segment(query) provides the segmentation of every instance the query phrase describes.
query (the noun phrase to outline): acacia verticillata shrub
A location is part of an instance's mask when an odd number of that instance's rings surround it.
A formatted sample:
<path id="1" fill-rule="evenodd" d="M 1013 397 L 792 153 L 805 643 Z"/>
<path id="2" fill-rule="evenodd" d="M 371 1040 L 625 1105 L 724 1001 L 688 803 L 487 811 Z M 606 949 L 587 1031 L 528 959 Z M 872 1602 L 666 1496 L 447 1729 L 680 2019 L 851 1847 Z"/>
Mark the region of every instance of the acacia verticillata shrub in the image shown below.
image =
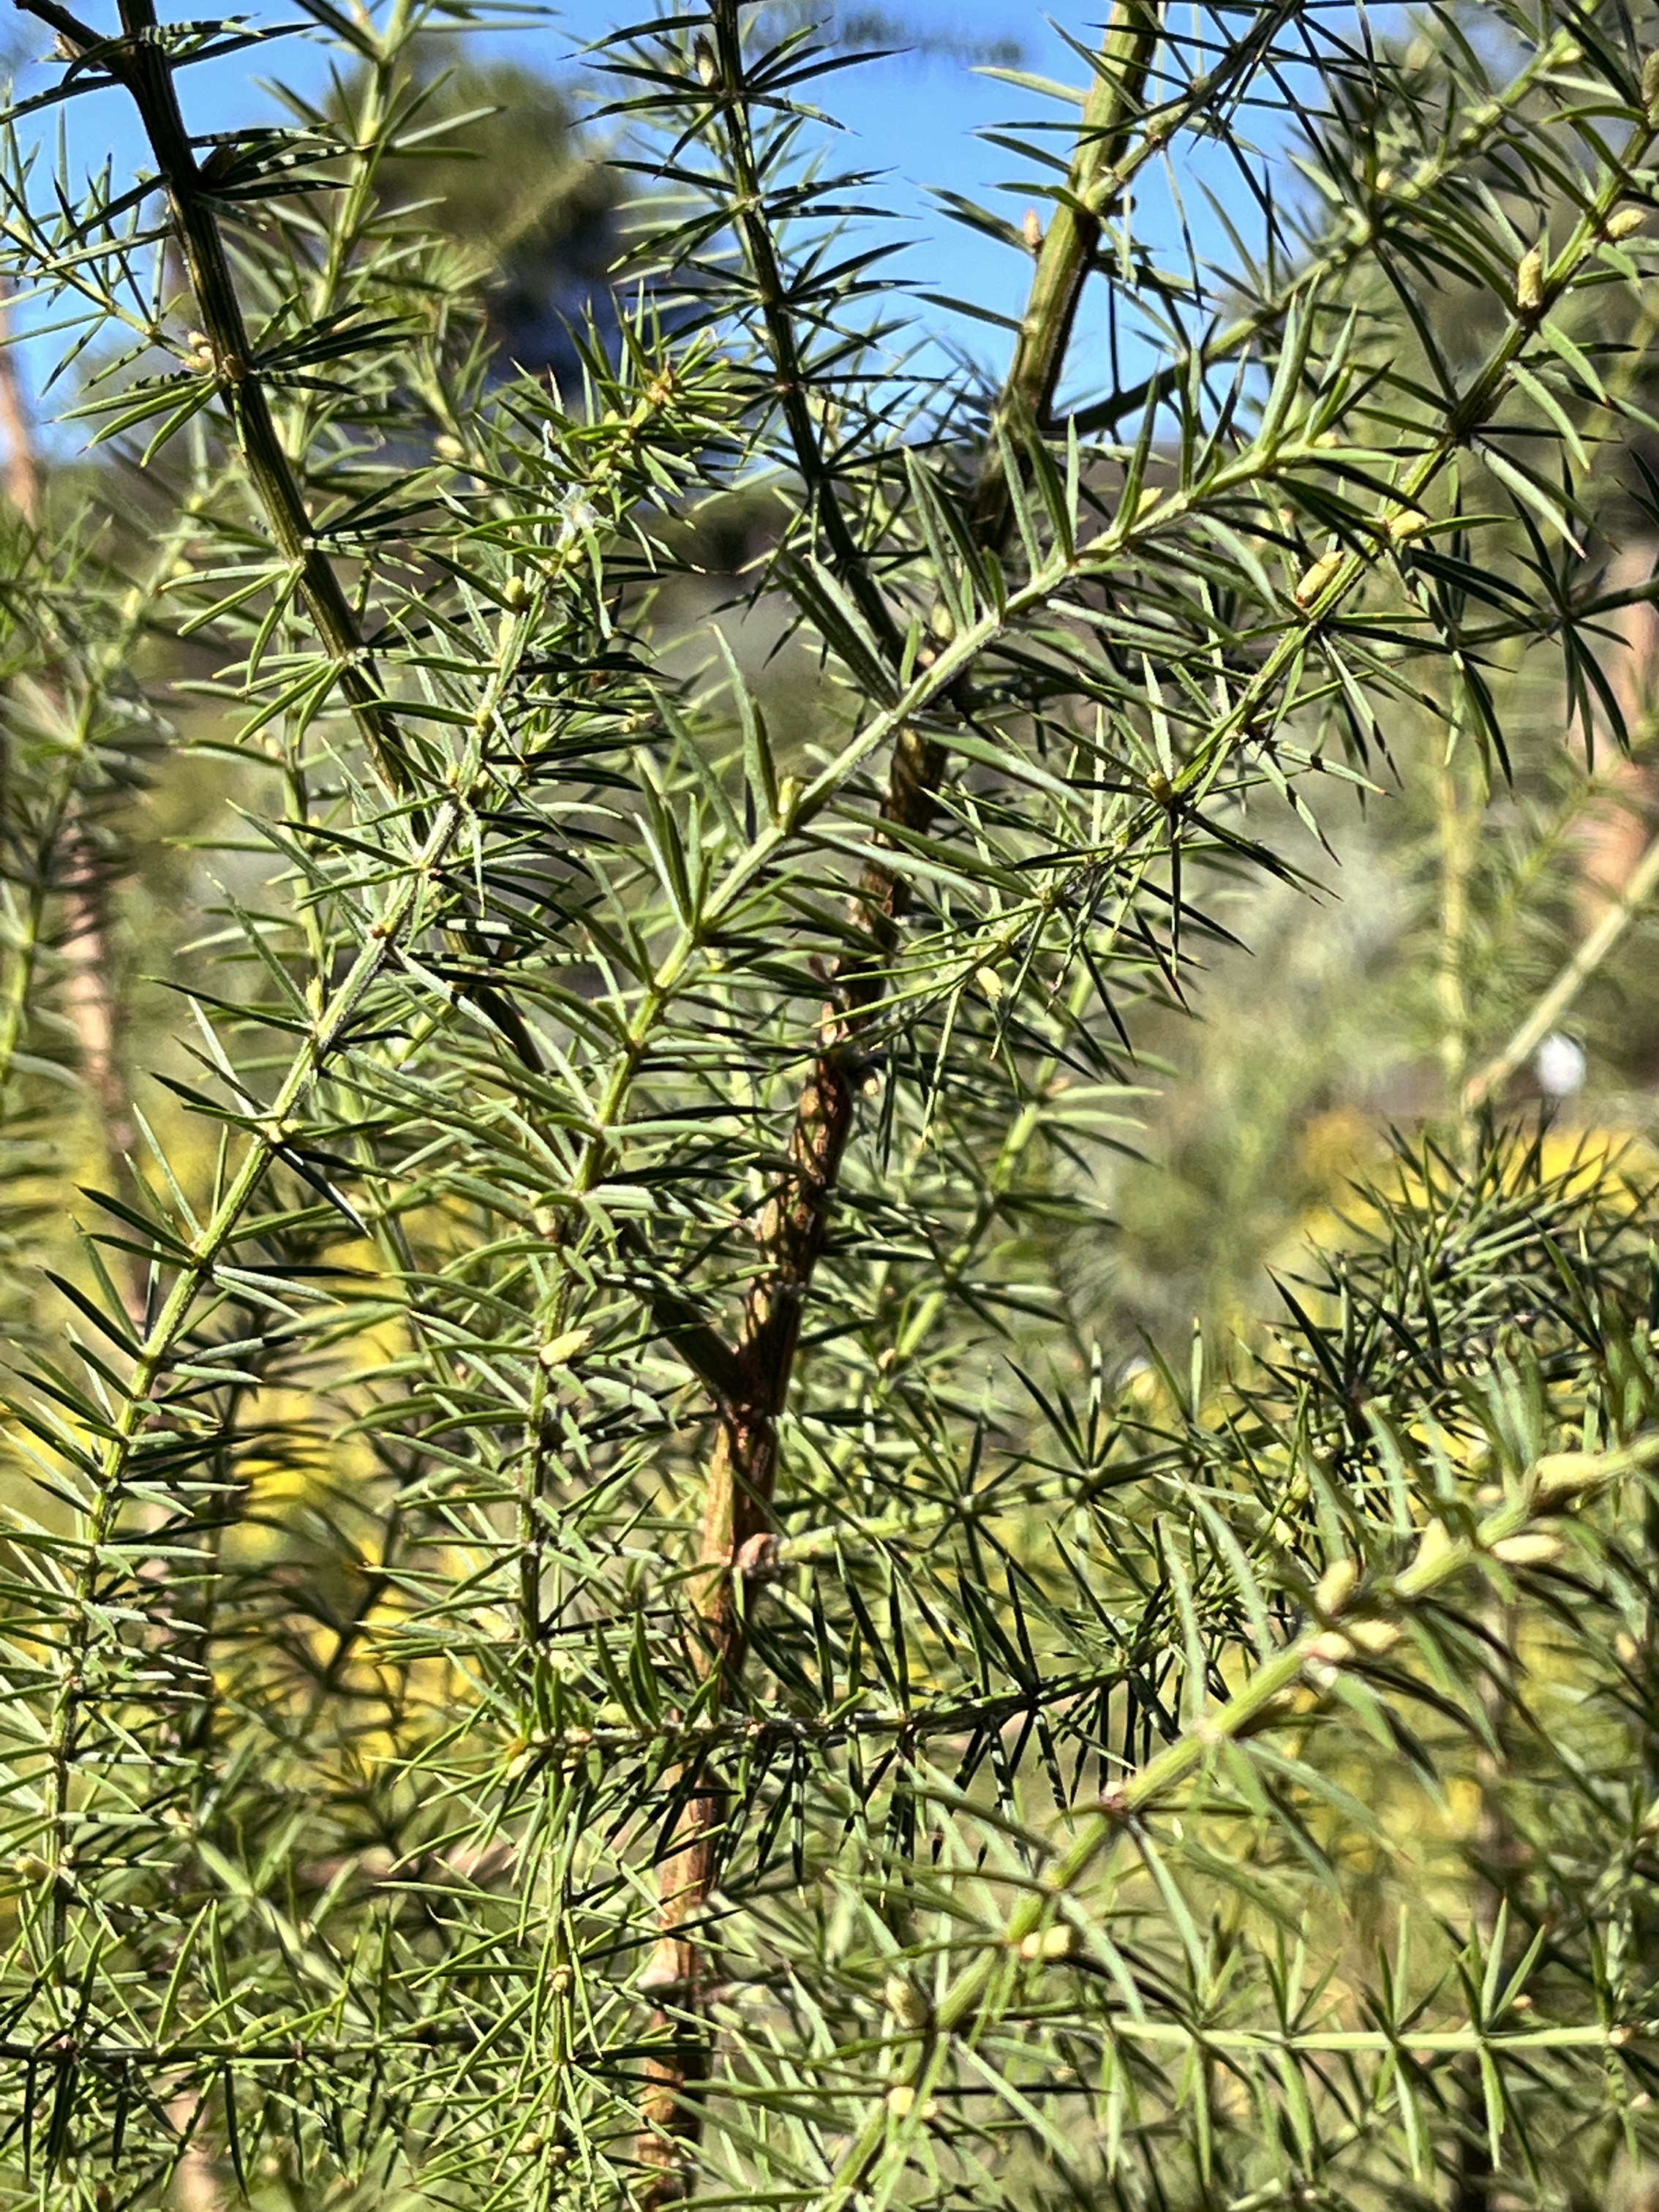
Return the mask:
<path id="1" fill-rule="evenodd" d="M 1101 1287 L 1105 1170 L 1147 1083 L 1136 1033 L 1182 1003 L 1243 886 L 1305 881 L 1305 857 L 1431 757 L 1502 794 L 1534 714 L 1630 738 L 1604 669 L 1609 620 L 1649 590 L 1607 575 L 1644 501 L 1642 335 L 1659 76 L 1625 7 L 1447 5 L 1394 44 L 1341 8 L 1119 0 L 1071 106 L 1026 78 L 1029 219 L 956 210 L 1030 272 L 1000 383 L 908 349 L 912 307 L 883 258 L 878 176 L 847 173 L 819 109 L 845 59 L 774 9 L 720 0 L 618 33 L 591 56 L 637 184 L 618 336 L 596 319 L 579 392 L 501 362 L 475 258 L 376 176 L 443 148 L 430 36 L 476 21 L 461 5 L 299 6 L 340 63 L 325 103 L 289 93 L 289 124 L 193 137 L 190 69 L 274 33 L 21 0 L 55 42 L 48 87 L 13 108 L 3 242 L 14 299 L 62 332 L 99 449 L 13 526 L 3 590 L 5 1226 L 18 1360 L 6 1433 L 0 2186 L 16 2204 L 895 2207 L 1587 2206 L 1638 2186 L 1655 2144 L 1656 1650 L 1649 1494 L 1658 1275 L 1639 1158 L 1482 1119 L 1514 1052 L 1396 1148 L 1248 1352 L 1141 1361 Z M 132 860 L 134 801 L 183 763 L 220 800 L 191 897 L 155 902 L 137 1013 L 99 1016 L 86 916 Z M 149 145 L 143 174 L 52 175 L 33 118 L 96 92 L 129 103 Z M 1240 217 L 1226 272 L 1170 247 L 1195 176 Z M 90 1150 L 63 1102 L 120 1048 L 131 1117 Z"/>

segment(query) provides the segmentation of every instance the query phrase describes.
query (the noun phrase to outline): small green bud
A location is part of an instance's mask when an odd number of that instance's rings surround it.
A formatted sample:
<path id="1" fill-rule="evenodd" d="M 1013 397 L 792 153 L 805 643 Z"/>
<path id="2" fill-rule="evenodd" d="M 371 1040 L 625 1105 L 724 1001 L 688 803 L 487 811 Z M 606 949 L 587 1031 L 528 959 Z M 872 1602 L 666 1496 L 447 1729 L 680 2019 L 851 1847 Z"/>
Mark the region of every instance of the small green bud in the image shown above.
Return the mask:
<path id="1" fill-rule="evenodd" d="M 1020 1945 L 1021 1957 L 1029 1961 L 1059 1961 L 1069 1956 L 1073 1948 L 1073 1933 L 1069 1927 L 1057 1923 L 1042 1931 L 1035 1931 L 1024 1938 Z"/>
<path id="2" fill-rule="evenodd" d="M 924 1996 L 904 1974 L 895 1972 L 888 1975 L 884 1987 L 884 2000 L 889 2012 L 902 2027 L 914 2030 L 924 2027 L 931 2015 L 931 2008 Z"/>
<path id="3" fill-rule="evenodd" d="M 1361 1650 L 1373 1656 L 1385 1656 L 1400 1641 L 1402 1631 L 1393 1621 L 1362 1620 L 1350 1623 L 1346 1632 L 1348 1640 Z"/>
<path id="4" fill-rule="evenodd" d="M 1330 1562 L 1322 1576 L 1314 1593 L 1314 1606 L 1320 1616 L 1328 1619 L 1340 1614 L 1360 1581 L 1360 1569 L 1351 1558 L 1340 1557 Z"/>
<path id="5" fill-rule="evenodd" d="M 1517 1566 L 1549 1565 L 1561 1555 L 1562 1545 L 1559 1537 L 1547 1531 L 1524 1531 L 1495 1542 L 1492 1547 L 1493 1557 L 1504 1565 Z"/>
<path id="6" fill-rule="evenodd" d="M 1304 574 L 1296 586 L 1293 595 L 1297 605 L 1304 610 L 1312 606 L 1322 595 L 1340 568 L 1344 556 L 1340 550 L 1333 548 L 1315 562 Z"/>

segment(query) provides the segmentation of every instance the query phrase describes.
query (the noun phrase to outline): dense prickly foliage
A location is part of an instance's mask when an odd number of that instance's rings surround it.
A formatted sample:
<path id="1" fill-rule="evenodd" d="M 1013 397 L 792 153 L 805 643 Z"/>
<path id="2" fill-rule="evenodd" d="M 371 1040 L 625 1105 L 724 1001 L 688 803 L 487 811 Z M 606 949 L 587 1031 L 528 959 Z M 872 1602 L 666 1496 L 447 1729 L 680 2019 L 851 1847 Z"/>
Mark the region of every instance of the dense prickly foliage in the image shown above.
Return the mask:
<path id="1" fill-rule="evenodd" d="M 1647 204 L 1659 90 L 1627 15 L 1504 4 L 1442 13 L 1396 50 L 1341 13 L 1279 0 L 1193 15 L 1127 0 L 1080 58 L 1090 82 L 1011 141 L 1040 216 L 957 210 L 1032 270 L 1001 385 L 907 366 L 908 301 L 860 228 L 882 191 L 822 130 L 842 56 L 740 0 L 635 27 L 593 56 L 641 183 L 620 335 L 591 333 L 580 391 L 502 365 L 468 256 L 410 200 L 408 171 L 443 141 L 428 34 L 461 9 L 301 10 L 342 52 L 333 94 L 281 127 L 192 138 L 190 64 L 258 41 L 252 28 L 25 3 L 58 41 L 53 86 L 16 108 L 3 230 L 14 287 L 72 334 L 79 411 L 114 458 L 58 485 L 6 587 L 3 1078 L 17 1309 L 35 1340 L 8 1429 L 0 2162 L 9 2202 L 142 2205 L 243 2190 L 270 2204 L 1001 2206 L 1596 2203 L 1652 2139 L 1656 1668 L 1648 1497 L 1656 1285 L 1644 1173 L 1604 1144 L 1506 1135 L 1466 1107 L 1386 1161 L 1285 1293 L 1285 1325 L 1232 1360 L 1141 1361 L 1111 1290 L 1106 1175 L 1150 1080 L 1137 1052 L 1229 933 L 1241 885 L 1307 884 L 1317 850 L 1399 777 L 1526 774 L 1528 714 L 1627 735 L 1604 669 L 1609 620 L 1644 592 L 1604 574 L 1634 511 Z M 143 963 L 168 991 L 129 1127 L 100 1150 L 52 1108 L 87 1047 L 92 891 L 122 866 L 134 787 L 185 761 L 214 796 L 180 825 L 206 914 L 155 907 Z M 102 88 L 136 107 L 152 166 L 76 188 L 28 149 L 36 114 Z M 1174 254 L 1170 192 L 1199 171 L 1260 213 L 1225 274 Z M 1462 1085 L 1474 1017 L 1456 1000 L 1446 1069 Z M 1285 107 L 1300 116 L 1300 198 L 1285 179 Z"/>

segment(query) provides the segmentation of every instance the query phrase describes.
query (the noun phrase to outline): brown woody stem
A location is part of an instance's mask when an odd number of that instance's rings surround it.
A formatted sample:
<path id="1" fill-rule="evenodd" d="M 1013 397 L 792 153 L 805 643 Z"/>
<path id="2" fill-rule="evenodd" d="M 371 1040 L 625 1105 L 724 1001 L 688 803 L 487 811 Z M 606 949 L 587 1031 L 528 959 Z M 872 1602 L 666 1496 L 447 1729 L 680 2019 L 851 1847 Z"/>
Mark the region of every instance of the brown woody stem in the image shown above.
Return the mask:
<path id="1" fill-rule="evenodd" d="M 0 438 L 4 443 L 3 469 L 6 495 L 31 528 L 39 522 L 42 476 L 32 412 L 24 395 L 16 353 L 17 335 L 11 324 L 9 282 L 0 281 Z"/>
<path id="2" fill-rule="evenodd" d="M 70 873 L 64 893 L 66 922 L 61 949 L 66 974 L 64 1003 L 76 1039 L 81 1071 L 98 1121 L 105 1171 L 116 1189 L 127 1181 L 133 1133 L 128 1087 L 118 1050 L 118 1014 L 106 894 L 95 842 L 89 828 L 74 818 L 78 808 L 70 814 Z M 9 283 L 0 279 L 0 438 L 4 441 L 4 483 L 7 495 L 32 532 L 40 526 L 45 476 L 33 416 L 19 374 Z M 141 1270 L 131 1266 L 123 1270 L 122 1292 L 129 1316 L 142 1333 L 145 1298 Z M 63 686 L 57 675 L 48 672 L 42 679 L 58 707 L 63 705 Z"/>
<path id="3" fill-rule="evenodd" d="M 737 1352 L 738 1389 L 720 1404 L 693 1589 L 702 1665 L 729 1694 L 742 1673 L 748 1597 L 769 1528 L 777 1470 L 778 1427 L 793 1379 L 802 1312 L 827 1243 L 831 1212 L 866 1070 L 864 1036 L 878 1006 L 909 896 L 907 879 L 878 855 L 867 860 L 852 903 L 866 946 L 838 964 L 821 1040 L 798 1099 L 785 1172 L 760 1228 L 763 1268 L 750 1288 Z M 1161 11 L 1144 0 L 1119 0 L 1105 34 L 1067 185 L 1039 252 L 1031 295 L 994 423 L 1014 428 L 1045 420 L 1054 402 L 1083 292 L 1137 118 L 1161 30 Z M 644 2207 L 653 2212 L 684 2195 L 686 2157 L 700 2130 L 697 2091 L 708 2077 L 712 2039 L 703 2014 L 706 1970 L 701 1933 L 719 1874 L 721 1820 L 717 1784 L 708 1780 L 690 1794 L 659 1874 L 657 1942 L 641 1986 L 658 1998 L 638 2148 Z M 854 538 L 817 440 L 782 279 L 748 143 L 736 0 L 716 0 L 714 18 L 729 152 L 744 210 L 738 223 L 770 334 L 782 408 L 823 538 L 848 585 L 884 643 L 896 644 L 896 627 Z M 939 738 L 906 729 L 895 744 L 881 819 L 901 831 L 922 832 L 933 818 L 948 750 Z M 999 549 L 1011 532 L 1013 508 L 996 440 L 988 447 L 974 517 L 981 543 Z"/>

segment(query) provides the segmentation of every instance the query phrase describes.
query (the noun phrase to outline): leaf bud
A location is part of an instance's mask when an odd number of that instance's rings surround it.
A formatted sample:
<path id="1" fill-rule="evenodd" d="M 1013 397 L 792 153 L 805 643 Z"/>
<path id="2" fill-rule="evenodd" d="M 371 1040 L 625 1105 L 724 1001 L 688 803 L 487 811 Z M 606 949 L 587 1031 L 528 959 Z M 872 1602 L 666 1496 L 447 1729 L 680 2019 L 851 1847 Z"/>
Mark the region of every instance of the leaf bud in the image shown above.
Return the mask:
<path id="1" fill-rule="evenodd" d="M 884 1989 L 884 1999 L 887 2010 L 900 2025 L 908 2029 L 919 2030 L 927 2025 L 931 2016 L 931 2006 L 906 1975 L 894 1971 L 887 1976 Z"/>
<path id="2" fill-rule="evenodd" d="M 1552 1563 L 1561 1555 L 1562 1545 L 1559 1538 L 1546 1531 L 1527 1531 L 1500 1540 L 1492 1547 L 1493 1557 L 1503 1564 L 1512 1566 L 1543 1565 Z"/>
<path id="3" fill-rule="evenodd" d="M 1577 1497 L 1595 1483 L 1606 1473 L 1605 1463 L 1599 1455 L 1580 1452 L 1565 1452 L 1542 1456 L 1533 1468 L 1534 1493 L 1536 1504 L 1545 1510 Z"/>
<path id="4" fill-rule="evenodd" d="M 1380 1620 L 1359 1620 L 1350 1623 L 1345 1632 L 1357 1648 L 1370 1656 L 1383 1656 L 1400 1642 L 1401 1632 L 1397 1623 Z"/>
<path id="5" fill-rule="evenodd" d="M 1453 1540 L 1443 1523 L 1432 1520 L 1424 1529 L 1414 1557 L 1407 1571 L 1419 1577 L 1431 1573 L 1453 1548 Z"/>
<path id="6" fill-rule="evenodd" d="M 1043 243 L 1044 231 L 1041 220 L 1035 209 L 1028 207 L 1024 212 L 1023 226 L 1024 237 L 1028 248 L 1034 253 L 1039 252 Z"/>
<path id="7" fill-rule="evenodd" d="M 1029 1961 L 1063 1960 L 1069 1956 L 1073 1948 L 1073 1933 L 1068 1926 L 1055 1924 L 1044 1930 L 1030 1932 L 1022 1941 L 1019 1947 L 1021 1957 Z"/>
<path id="8" fill-rule="evenodd" d="M 1332 1561 L 1322 1574 L 1314 1593 L 1314 1607 L 1321 1617 L 1330 1618 L 1340 1613 L 1360 1581 L 1360 1570 L 1352 1558 L 1341 1557 Z"/>
<path id="9" fill-rule="evenodd" d="M 1405 542 L 1422 535 L 1429 527 L 1428 517 L 1416 509 L 1403 509 L 1388 519 L 1386 526 L 1390 539 L 1396 544 Z"/>
<path id="10" fill-rule="evenodd" d="M 550 1370 L 564 1365 L 590 1341 L 592 1332 L 589 1328 L 580 1328 L 564 1333 L 544 1344 L 538 1355 L 542 1364 Z"/>
<path id="11" fill-rule="evenodd" d="M 1608 219 L 1606 227 L 1606 234 L 1609 240 L 1617 241 L 1631 236 L 1640 230 L 1646 220 L 1648 210 L 1634 206 L 1626 206 L 1614 211 Z"/>
<path id="12" fill-rule="evenodd" d="M 1352 1656 L 1354 1647 L 1347 1636 L 1339 1632 L 1327 1631 L 1313 1638 L 1307 1648 L 1307 1655 L 1310 1660 L 1333 1667 L 1340 1665 Z"/>
<path id="13" fill-rule="evenodd" d="M 698 78 L 704 86 L 711 88 L 718 83 L 720 77 L 719 63 L 713 46 L 706 34 L 699 33 L 694 40 L 693 50 L 694 64 Z"/>
<path id="14" fill-rule="evenodd" d="M 1655 118 L 1656 110 L 1659 110 L 1659 50 L 1648 56 L 1644 66 L 1641 84 L 1641 99 L 1643 106 L 1650 121 Z"/>
<path id="15" fill-rule="evenodd" d="M 1310 608 L 1322 595 L 1342 565 L 1344 556 L 1340 549 L 1333 548 L 1317 559 L 1304 574 L 1296 586 L 1293 594 L 1296 604 L 1304 610 Z"/>
<path id="16" fill-rule="evenodd" d="M 1523 255 L 1517 267 L 1516 281 L 1516 296 L 1517 310 L 1523 313 L 1535 313 L 1543 307 L 1543 258 L 1541 249 L 1534 245 Z"/>

